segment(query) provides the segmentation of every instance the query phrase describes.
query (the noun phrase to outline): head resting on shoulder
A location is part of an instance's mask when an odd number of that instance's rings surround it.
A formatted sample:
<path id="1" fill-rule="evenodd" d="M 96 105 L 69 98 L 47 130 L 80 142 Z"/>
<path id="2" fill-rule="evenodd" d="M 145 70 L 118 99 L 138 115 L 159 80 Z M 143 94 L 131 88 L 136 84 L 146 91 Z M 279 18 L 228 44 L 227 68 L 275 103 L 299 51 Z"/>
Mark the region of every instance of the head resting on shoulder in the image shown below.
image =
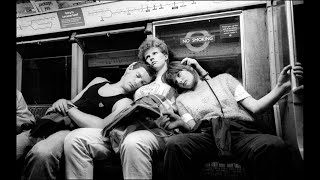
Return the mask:
<path id="1" fill-rule="evenodd" d="M 148 37 L 142 42 L 138 49 L 139 51 L 138 56 L 139 60 L 146 61 L 144 56 L 146 51 L 153 47 L 158 48 L 163 54 L 168 55 L 169 55 L 168 48 L 165 42 L 155 37 Z"/>
<path id="2" fill-rule="evenodd" d="M 155 79 L 156 75 L 157 72 L 148 64 L 142 61 L 138 61 L 132 64 L 132 69 L 139 69 L 137 68 L 143 67 L 147 72 L 151 79 L 152 82 Z"/>
<path id="3" fill-rule="evenodd" d="M 174 88 L 180 93 L 183 91 L 188 90 L 193 90 L 196 86 L 198 82 L 199 76 L 196 70 L 190 66 L 189 65 L 181 64 L 181 62 L 179 61 L 173 61 L 168 64 L 168 68 L 166 72 L 163 74 L 162 78 L 166 83 Z M 180 87 L 177 81 L 177 77 L 180 71 L 185 71 L 190 72 L 193 77 L 193 80 L 191 84 L 191 88 L 186 88 Z"/>
<path id="4" fill-rule="evenodd" d="M 144 85 L 148 84 L 155 79 L 156 75 L 156 71 L 149 65 L 144 62 L 140 61 L 137 61 L 128 66 L 125 72 L 121 78 L 119 82 L 120 83 L 121 82 L 123 89 L 128 93 L 132 93 L 137 89 Z"/>

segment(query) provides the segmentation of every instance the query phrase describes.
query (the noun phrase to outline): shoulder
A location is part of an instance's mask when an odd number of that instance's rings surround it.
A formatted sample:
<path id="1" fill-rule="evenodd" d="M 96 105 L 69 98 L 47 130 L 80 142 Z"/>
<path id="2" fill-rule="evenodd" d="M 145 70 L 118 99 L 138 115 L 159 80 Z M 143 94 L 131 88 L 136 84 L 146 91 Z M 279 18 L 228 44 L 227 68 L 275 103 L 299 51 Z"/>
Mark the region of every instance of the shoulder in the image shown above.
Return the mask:
<path id="1" fill-rule="evenodd" d="M 129 98 L 125 97 L 126 98 L 123 98 L 119 100 L 114 104 L 113 109 L 116 110 L 114 109 L 119 109 L 119 108 L 121 109 L 130 105 L 133 103 L 133 100 Z"/>
<path id="2" fill-rule="evenodd" d="M 110 82 L 105 78 L 101 77 L 98 77 L 94 78 L 91 82 L 97 83 L 106 82 Z"/>
<path id="3" fill-rule="evenodd" d="M 211 79 L 220 79 L 224 80 L 235 79 L 231 74 L 225 73 L 221 73 L 223 74 L 220 74 L 213 78 Z"/>
<path id="4" fill-rule="evenodd" d="M 234 77 L 231 74 L 225 73 L 222 74 L 220 74 L 211 79 L 212 82 L 216 81 L 222 84 L 234 85 L 237 85 L 241 83 Z"/>
<path id="5" fill-rule="evenodd" d="M 101 83 L 104 82 L 110 82 L 105 78 L 101 77 L 97 77 L 95 78 L 89 83 L 87 87 L 89 87 L 95 84 Z"/>

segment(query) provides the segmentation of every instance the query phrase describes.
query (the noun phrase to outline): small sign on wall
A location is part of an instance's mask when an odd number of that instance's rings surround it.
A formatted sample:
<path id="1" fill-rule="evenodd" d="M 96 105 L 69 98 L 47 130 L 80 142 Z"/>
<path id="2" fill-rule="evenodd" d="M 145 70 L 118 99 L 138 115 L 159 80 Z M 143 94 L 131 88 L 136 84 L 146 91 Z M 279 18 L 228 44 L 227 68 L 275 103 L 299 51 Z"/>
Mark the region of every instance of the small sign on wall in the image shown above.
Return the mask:
<path id="1" fill-rule="evenodd" d="M 62 10 L 57 12 L 57 13 L 59 20 L 61 28 L 68 28 L 73 27 L 84 26 L 85 24 L 83 14 L 81 9 L 79 8 L 74 8 L 76 9 Z"/>
<path id="2" fill-rule="evenodd" d="M 239 32 L 240 28 L 239 23 L 231 23 L 227 24 L 221 24 L 220 27 L 220 39 L 228 38 L 239 37 L 240 33 Z"/>

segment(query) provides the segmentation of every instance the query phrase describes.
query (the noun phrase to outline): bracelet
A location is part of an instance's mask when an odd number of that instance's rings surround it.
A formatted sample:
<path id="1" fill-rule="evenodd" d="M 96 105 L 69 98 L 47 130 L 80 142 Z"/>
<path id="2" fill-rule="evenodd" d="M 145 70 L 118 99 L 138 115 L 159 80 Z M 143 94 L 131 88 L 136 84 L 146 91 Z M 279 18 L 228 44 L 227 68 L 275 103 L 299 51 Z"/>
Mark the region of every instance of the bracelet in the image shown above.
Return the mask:
<path id="1" fill-rule="evenodd" d="M 203 75 L 200 77 L 205 78 L 208 74 L 209 76 L 209 72 L 205 72 L 207 73 Z"/>

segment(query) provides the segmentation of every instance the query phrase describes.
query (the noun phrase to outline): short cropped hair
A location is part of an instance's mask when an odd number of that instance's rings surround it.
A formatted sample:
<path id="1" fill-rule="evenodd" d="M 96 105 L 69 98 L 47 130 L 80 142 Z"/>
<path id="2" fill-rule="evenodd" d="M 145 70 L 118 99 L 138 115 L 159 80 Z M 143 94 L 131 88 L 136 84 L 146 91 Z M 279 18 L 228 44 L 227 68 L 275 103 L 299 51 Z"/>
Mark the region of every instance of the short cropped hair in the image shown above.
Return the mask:
<path id="1" fill-rule="evenodd" d="M 134 68 L 132 69 L 136 69 L 142 67 L 146 70 L 149 75 L 151 79 L 152 82 L 156 77 L 156 73 L 158 73 L 148 64 L 142 61 L 136 61 L 138 62 L 134 63 L 132 67 Z"/>
<path id="2" fill-rule="evenodd" d="M 199 76 L 195 69 L 188 65 L 181 64 L 181 62 L 179 61 L 173 61 L 168 64 L 168 66 L 167 71 L 163 74 L 162 79 L 169 85 L 176 89 L 179 93 L 185 90 L 187 90 L 178 86 L 178 85 L 175 80 L 179 72 L 185 70 L 189 71 L 193 75 L 195 79 L 192 89 L 194 88 L 198 81 L 197 81 Z"/>
<path id="3" fill-rule="evenodd" d="M 159 49 L 163 54 L 168 55 L 169 55 L 168 50 L 168 48 L 165 42 L 164 41 L 159 39 L 155 37 L 148 37 L 140 44 L 138 51 L 139 49 L 138 57 L 140 60 L 145 61 L 144 55 L 146 51 L 153 47 L 159 48 Z"/>

